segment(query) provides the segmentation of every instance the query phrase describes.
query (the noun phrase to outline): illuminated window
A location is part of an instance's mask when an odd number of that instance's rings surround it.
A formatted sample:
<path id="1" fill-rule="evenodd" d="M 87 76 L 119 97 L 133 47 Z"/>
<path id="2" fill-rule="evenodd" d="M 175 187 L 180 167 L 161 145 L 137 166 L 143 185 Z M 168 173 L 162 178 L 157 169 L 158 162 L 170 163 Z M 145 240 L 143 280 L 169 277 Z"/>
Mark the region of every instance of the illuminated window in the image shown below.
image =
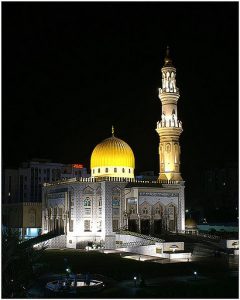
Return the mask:
<path id="1" fill-rule="evenodd" d="M 105 168 L 105 172 L 108 173 L 108 168 Z"/>
<path id="2" fill-rule="evenodd" d="M 125 173 L 125 169 L 123 168 L 122 167 L 122 172 Z"/>
<path id="3" fill-rule="evenodd" d="M 116 173 L 117 172 L 117 168 L 114 168 L 114 172 Z"/>
<path id="4" fill-rule="evenodd" d="M 100 168 L 98 168 L 98 173 L 100 173 Z"/>

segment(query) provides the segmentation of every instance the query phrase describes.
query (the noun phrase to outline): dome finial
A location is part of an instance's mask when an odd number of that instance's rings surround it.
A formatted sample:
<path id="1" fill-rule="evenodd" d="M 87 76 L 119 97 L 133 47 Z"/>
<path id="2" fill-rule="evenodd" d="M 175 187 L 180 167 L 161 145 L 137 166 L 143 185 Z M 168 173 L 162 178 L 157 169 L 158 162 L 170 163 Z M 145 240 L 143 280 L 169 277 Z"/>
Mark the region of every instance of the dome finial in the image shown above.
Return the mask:
<path id="1" fill-rule="evenodd" d="M 166 51 L 166 55 L 164 61 L 165 62 L 164 66 L 172 66 L 172 59 L 170 57 L 170 48 L 171 47 L 167 46 Z"/>
<path id="2" fill-rule="evenodd" d="M 114 136 L 114 126 L 112 124 L 112 136 Z"/>

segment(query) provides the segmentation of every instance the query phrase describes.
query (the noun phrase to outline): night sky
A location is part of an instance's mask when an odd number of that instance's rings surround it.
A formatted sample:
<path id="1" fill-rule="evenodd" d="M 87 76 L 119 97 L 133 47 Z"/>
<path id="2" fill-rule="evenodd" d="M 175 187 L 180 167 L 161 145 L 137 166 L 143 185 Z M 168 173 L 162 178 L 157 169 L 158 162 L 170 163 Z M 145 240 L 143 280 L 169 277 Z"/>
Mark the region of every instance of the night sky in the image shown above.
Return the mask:
<path id="1" fill-rule="evenodd" d="M 104 139 L 111 136 L 111 126 L 115 125 L 115 135 L 128 143 L 134 151 L 136 162 L 136 172 L 153 170 L 158 174 L 158 149 L 159 137 L 155 131 L 156 123 L 161 117 L 161 104 L 158 98 L 158 89 L 161 85 L 161 74 L 166 46 L 169 45 L 172 58 L 177 70 L 177 85 L 180 90 L 180 98 L 178 104 L 179 119 L 183 122 L 183 132 L 181 136 L 182 163 L 181 168 L 186 185 L 190 186 L 201 170 L 222 166 L 229 162 L 237 162 L 238 158 L 238 2 L 190 3 L 157 2 L 147 3 L 96 3 L 86 2 L 20 3 L 2 2 L 2 167 L 17 167 L 20 162 L 36 157 L 52 159 L 53 162 L 74 163 L 82 163 L 89 169 L 90 156 L 95 146 Z"/>

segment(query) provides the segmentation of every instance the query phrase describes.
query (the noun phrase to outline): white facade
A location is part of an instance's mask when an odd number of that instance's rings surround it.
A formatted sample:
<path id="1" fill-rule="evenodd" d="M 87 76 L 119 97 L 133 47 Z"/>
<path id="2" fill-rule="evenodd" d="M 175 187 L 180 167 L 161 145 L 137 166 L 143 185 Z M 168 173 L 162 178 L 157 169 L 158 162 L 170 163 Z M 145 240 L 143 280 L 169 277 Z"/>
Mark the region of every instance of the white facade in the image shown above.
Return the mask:
<path id="1" fill-rule="evenodd" d="M 100 181 L 96 179 L 91 178 L 87 179 L 61 181 L 56 184 L 45 184 L 43 189 L 42 232 L 46 233 L 50 231 L 54 231 L 67 235 L 66 247 L 73 248 L 80 248 L 82 242 L 86 241 L 104 244 L 108 244 L 110 248 L 115 246 L 116 234 L 120 228 L 145 234 L 159 234 L 164 231 L 179 231 L 184 230 L 185 219 L 184 214 L 184 185 L 180 182 L 163 183 L 157 182 L 140 182 L 133 180 L 117 180 L 115 177 Z"/>

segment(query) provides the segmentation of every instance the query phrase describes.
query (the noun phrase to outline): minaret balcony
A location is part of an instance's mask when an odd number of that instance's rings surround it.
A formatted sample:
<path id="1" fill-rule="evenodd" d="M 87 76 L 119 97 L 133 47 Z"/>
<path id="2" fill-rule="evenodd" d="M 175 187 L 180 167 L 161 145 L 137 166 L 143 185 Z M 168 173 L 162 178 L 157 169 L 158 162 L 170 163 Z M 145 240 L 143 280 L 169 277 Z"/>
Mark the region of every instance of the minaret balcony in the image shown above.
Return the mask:
<path id="1" fill-rule="evenodd" d="M 164 89 L 160 88 L 159 89 L 159 94 L 166 93 L 177 93 L 175 94 L 179 95 L 179 88 L 162 88 Z"/>
<path id="2" fill-rule="evenodd" d="M 157 122 L 157 128 L 162 128 L 166 127 L 175 128 L 182 128 L 182 122 L 178 120 L 176 121 L 177 120 L 173 120 L 169 119 L 171 120 L 164 120 L 164 121 L 162 120 Z"/>

